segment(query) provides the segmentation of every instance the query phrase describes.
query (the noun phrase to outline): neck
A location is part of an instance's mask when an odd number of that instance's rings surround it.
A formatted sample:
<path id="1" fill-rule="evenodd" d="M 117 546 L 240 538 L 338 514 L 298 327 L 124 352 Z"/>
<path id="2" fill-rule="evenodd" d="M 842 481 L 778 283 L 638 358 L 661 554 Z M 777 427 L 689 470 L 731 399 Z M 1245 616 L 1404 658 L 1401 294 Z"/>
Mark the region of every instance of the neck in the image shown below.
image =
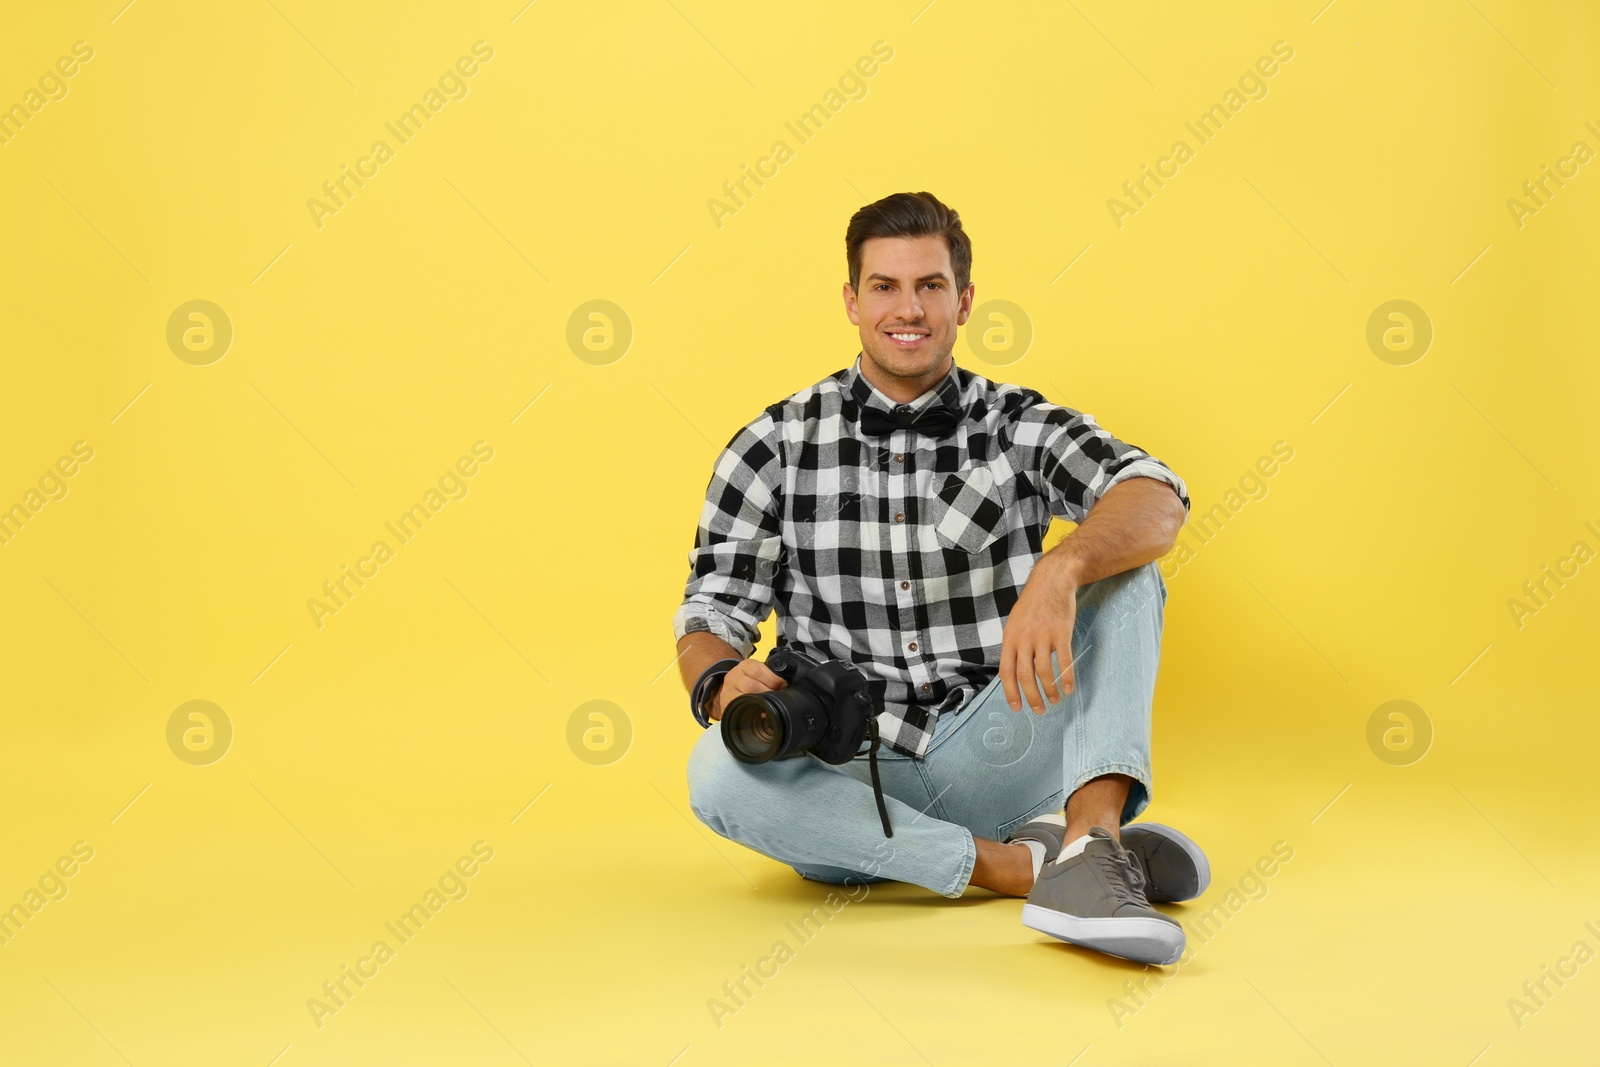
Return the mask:
<path id="1" fill-rule="evenodd" d="M 910 403 L 941 381 L 950 371 L 953 357 L 947 357 L 940 368 L 916 378 L 903 378 L 884 376 L 880 381 L 880 371 L 872 361 L 863 357 L 861 361 L 861 375 L 871 385 L 897 404 Z"/>

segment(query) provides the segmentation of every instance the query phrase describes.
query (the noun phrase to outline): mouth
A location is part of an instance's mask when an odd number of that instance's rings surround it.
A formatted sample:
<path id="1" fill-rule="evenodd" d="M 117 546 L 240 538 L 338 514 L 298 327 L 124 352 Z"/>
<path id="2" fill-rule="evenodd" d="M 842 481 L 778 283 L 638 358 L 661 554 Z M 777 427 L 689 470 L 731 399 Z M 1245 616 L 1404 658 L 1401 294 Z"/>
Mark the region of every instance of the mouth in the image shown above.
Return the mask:
<path id="1" fill-rule="evenodd" d="M 929 341 L 932 334 L 919 330 L 889 331 L 885 330 L 884 334 L 896 347 L 906 349 L 913 349 Z"/>

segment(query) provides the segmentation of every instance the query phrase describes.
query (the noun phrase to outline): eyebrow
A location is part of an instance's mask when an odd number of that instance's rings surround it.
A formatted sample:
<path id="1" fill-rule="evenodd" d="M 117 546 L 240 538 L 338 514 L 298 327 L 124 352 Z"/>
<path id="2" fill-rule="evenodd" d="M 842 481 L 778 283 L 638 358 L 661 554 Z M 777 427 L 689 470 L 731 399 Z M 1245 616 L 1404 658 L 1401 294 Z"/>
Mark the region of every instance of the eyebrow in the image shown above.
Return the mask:
<path id="1" fill-rule="evenodd" d="M 917 282 L 923 282 L 931 280 L 949 280 L 949 276 L 941 271 L 922 276 L 916 279 Z M 867 281 L 879 280 L 894 283 L 899 280 L 888 276 L 875 272 L 868 276 Z"/>

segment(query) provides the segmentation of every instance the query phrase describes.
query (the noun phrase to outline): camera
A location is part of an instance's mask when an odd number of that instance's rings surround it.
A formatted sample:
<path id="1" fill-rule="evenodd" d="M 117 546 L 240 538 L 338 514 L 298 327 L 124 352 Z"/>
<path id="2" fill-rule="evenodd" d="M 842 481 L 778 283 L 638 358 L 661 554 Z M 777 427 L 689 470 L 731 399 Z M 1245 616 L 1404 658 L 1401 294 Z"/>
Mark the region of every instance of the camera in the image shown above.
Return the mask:
<path id="1" fill-rule="evenodd" d="M 727 748 L 738 761 L 753 764 L 810 753 L 832 765 L 845 764 L 857 754 L 875 718 L 867 680 L 857 668 L 836 660 L 819 661 L 792 649 L 776 648 L 766 656 L 766 666 L 786 682 L 788 687 L 767 692 L 741 694 L 729 702 L 722 715 L 722 735 Z"/>
<path id="2" fill-rule="evenodd" d="M 875 712 L 865 676 L 856 667 L 836 660 L 819 661 L 792 649 L 780 647 L 767 654 L 766 666 L 786 682 L 786 688 L 760 693 L 747 693 L 737 696 L 725 707 L 721 721 L 723 742 L 736 760 L 750 765 L 811 753 L 833 766 L 846 763 L 856 756 L 864 740 L 870 737 L 869 761 L 874 799 L 886 838 L 893 835 L 876 760 L 880 743 Z"/>

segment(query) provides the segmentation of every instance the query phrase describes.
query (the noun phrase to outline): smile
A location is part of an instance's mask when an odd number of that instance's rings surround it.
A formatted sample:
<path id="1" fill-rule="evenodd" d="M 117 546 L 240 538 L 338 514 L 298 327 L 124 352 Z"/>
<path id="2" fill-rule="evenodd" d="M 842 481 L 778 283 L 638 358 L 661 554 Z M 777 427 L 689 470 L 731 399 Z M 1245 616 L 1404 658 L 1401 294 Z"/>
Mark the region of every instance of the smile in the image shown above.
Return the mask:
<path id="1" fill-rule="evenodd" d="M 929 339 L 930 335 L 919 333 L 908 333 L 886 332 L 888 336 L 900 347 L 914 347 Z"/>

